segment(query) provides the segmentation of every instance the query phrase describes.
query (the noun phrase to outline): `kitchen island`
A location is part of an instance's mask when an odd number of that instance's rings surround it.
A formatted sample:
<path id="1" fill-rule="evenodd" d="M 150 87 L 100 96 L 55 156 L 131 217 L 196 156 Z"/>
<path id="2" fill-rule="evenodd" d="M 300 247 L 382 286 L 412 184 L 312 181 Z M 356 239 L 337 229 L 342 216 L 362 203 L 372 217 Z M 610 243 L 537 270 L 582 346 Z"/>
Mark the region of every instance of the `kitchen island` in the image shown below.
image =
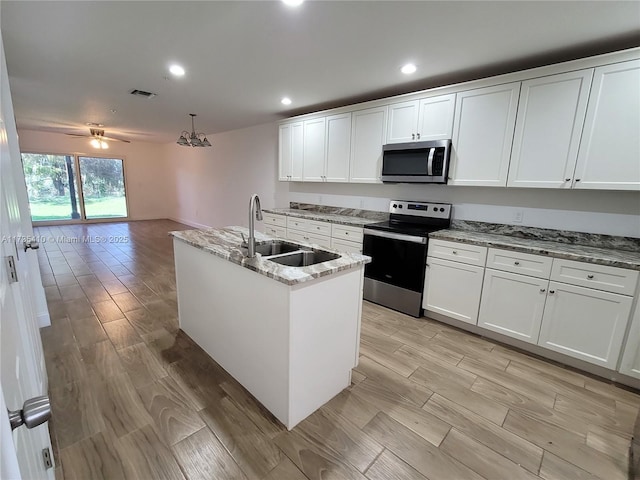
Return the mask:
<path id="1" fill-rule="evenodd" d="M 173 232 L 180 328 L 186 333 L 286 426 L 290 429 L 350 384 L 351 369 L 357 365 L 358 357 L 364 264 L 371 260 L 364 255 L 341 253 L 336 259 L 304 267 L 283 266 L 258 254 L 253 258 L 247 258 L 240 234 L 248 235 L 248 229 L 241 227 L 216 228 Z M 255 232 L 258 245 L 273 241 L 271 237 Z M 316 250 L 310 245 L 305 250 Z"/>

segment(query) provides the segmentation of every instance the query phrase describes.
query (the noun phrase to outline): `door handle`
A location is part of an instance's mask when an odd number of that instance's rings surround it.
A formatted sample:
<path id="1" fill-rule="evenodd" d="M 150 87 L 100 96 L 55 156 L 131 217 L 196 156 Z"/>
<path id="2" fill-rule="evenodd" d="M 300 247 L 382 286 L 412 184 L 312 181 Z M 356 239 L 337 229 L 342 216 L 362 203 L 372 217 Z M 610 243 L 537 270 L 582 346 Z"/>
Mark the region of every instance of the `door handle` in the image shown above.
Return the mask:
<path id="1" fill-rule="evenodd" d="M 8 410 L 8 413 L 12 430 L 24 425 L 29 429 L 36 427 L 48 421 L 51 417 L 51 407 L 49 397 L 45 395 L 46 396 L 38 396 L 25 401 L 21 410 L 12 411 Z"/>
<path id="2" fill-rule="evenodd" d="M 33 240 L 28 242 L 25 240 L 23 243 L 25 253 L 29 248 L 36 250 L 40 248 L 39 244 L 37 241 Z"/>

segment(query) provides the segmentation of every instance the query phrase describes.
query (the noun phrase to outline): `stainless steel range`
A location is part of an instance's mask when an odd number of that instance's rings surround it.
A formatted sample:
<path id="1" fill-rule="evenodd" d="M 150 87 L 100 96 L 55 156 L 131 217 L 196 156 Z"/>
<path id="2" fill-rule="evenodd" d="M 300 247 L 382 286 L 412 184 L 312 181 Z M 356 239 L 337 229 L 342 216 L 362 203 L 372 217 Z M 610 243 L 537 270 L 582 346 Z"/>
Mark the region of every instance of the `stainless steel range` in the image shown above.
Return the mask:
<path id="1" fill-rule="evenodd" d="M 365 267 L 364 292 L 365 299 L 416 317 L 422 316 L 422 303 L 429 233 L 450 226 L 452 206 L 450 204 L 391 200 L 389 209 L 390 215 L 389 221 L 368 225 L 364 230 L 363 254 L 372 257 L 372 262 Z"/>

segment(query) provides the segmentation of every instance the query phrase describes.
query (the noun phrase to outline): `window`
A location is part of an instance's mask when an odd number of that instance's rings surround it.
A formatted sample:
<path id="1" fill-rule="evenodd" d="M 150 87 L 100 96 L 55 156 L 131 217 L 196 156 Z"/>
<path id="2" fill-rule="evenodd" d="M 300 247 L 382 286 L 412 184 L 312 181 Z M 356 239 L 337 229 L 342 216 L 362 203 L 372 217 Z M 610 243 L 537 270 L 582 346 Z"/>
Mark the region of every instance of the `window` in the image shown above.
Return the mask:
<path id="1" fill-rule="evenodd" d="M 22 158 L 32 221 L 66 221 L 73 222 L 97 219 L 124 218 L 128 216 L 125 187 L 123 159 L 69 155 L 28 153 L 23 153 Z"/>

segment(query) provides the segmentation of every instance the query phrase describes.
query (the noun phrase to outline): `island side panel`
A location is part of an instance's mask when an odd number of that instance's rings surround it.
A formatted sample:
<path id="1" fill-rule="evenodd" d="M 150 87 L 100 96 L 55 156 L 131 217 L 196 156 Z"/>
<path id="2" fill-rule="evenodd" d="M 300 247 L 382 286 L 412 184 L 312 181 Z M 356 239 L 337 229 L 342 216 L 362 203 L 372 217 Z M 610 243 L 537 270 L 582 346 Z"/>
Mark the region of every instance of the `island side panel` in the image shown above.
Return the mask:
<path id="1" fill-rule="evenodd" d="M 364 268 L 360 266 L 319 280 L 293 287 L 291 298 L 290 375 L 290 411 L 287 426 L 290 429 L 327 402 L 350 384 L 351 373 L 359 343 L 358 333 L 362 298 L 361 286 Z"/>
<path id="2" fill-rule="evenodd" d="M 288 399 L 289 297 L 290 287 L 267 277 L 174 239 L 174 245 L 180 328 L 186 333 L 285 425 L 288 418 Z"/>

